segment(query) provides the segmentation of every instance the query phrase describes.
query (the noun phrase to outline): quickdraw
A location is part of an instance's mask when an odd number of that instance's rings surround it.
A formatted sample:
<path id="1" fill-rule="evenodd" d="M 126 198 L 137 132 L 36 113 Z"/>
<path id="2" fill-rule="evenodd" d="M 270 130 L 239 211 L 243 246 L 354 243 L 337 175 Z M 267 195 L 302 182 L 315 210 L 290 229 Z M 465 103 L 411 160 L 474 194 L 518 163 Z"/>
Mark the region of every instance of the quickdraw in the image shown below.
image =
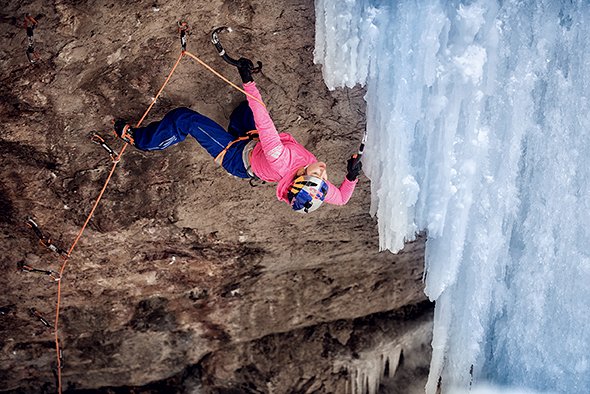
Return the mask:
<path id="1" fill-rule="evenodd" d="M 118 154 L 115 150 L 111 148 L 101 136 L 95 132 L 91 132 L 90 137 L 91 141 L 99 145 L 108 153 L 111 158 L 113 162 L 117 162 Z"/>
<path id="2" fill-rule="evenodd" d="M 31 14 L 26 14 L 24 20 L 24 27 L 26 30 L 28 46 L 26 52 L 27 58 L 31 64 L 35 64 L 39 59 L 39 55 L 35 52 L 34 43 L 34 30 L 38 24 L 37 20 L 30 15 Z"/>
<path id="3" fill-rule="evenodd" d="M 211 34 L 211 41 L 215 47 L 219 55 L 228 63 L 233 66 L 238 66 L 239 62 L 227 54 L 222 45 L 219 38 L 219 33 L 224 32 L 232 32 L 231 28 L 223 26 L 218 28 L 214 29 Z M 257 66 L 252 68 L 251 71 L 253 73 L 257 73 L 261 71 L 262 67 L 262 62 L 258 61 Z"/>
<path id="4" fill-rule="evenodd" d="M 58 281 L 61 279 L 58 273 L 52 270 L 45 270 L 32 267 L 22 261 L 18 263 L 17 262 L 17 266 L 22 272 L 35 273 L 39 273 L 47 275 L 51 277 L 54 281 Z"/>
<path id="5" fill-rule="evenodd" d="M 183 53 L 185 51 L 186 51 L 187 42 L 187 38 L 190 33 L 190 29 L 187 22 L 183 21 L 178 21 L 178 30 L 180 37 L 181 45 Z"/>
<path id="6" fill-rule="evenodd" d="M 57 246 L 53 243 L 49 237 L 46 237 L 40 229 L 37 223 L 30 217 L 27 217 L 26 224 L 31 227 L 38 238 L 40 243 L 41 244 L 50 250 L 59 254 L 67 258 L 68 254 L 64 249 Z"/>
<path id="7" fill-rule="evenodd" d="M 30 308 L 29 310 L 29 314 L 33 317 L 37 318 L 41 323 L 47 327 L 51 328 L 51 326 L 49 322 L 35 309 L 37 308 Z"/>

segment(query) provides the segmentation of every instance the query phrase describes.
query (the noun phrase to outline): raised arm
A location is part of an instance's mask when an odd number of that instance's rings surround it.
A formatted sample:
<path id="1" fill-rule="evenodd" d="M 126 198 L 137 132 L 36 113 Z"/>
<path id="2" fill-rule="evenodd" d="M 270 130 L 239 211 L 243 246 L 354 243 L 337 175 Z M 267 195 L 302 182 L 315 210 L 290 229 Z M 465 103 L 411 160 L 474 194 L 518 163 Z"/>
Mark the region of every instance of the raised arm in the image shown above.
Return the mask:
<path id="1" fill-rule="evenodd" d="M 284 148 L 274 124 L 263 102 L 260 94 L 252 77 L 252 73 L 255 69 L 251 60 L 244 58 L 240 58 L 236 63 L 240 76 L 242 80 L 244 89 L 247 93 L 247 97 L 248 103 L 253 113 L 254 120 L 259 136 L 261 146 L 267 160 L 271 165 L 276 164 L 280 165 L 277 161 L 284 151 Z"/>
<path id="2" fill-rule="evenodd" d="M 353 155 L 347 162 L 347 173 L 345 178 L 339 188 L 337 188 L 328 182 L 328 192 L 326 196 L 325 201 L 331 204 L 340 205 L 346 204 L 350 198 L 358 181 L 358 177 L 362 169 L 362 163 L 358 155 Z"/>
<path id="3" fill-rule="evenodd" d="M 357 180 L 351 181 L 345 178 L 339 188 L 328 182 L 328 192 L 324 201 L 331 204 L 338 205 L 343 205 L 347 203 L 352 195 L 356 185 Z"/>
<path id="4" fill-rule="evenodd" d="M 251 82 L 244 83 L 244 90 L 248 93 L 247 98 L 250 107 L 253 113 L 255 125 L 256 125 L 263 151 L 267 159 L 271 164 L 279 158 L 284 148 L 274 124 L 265 106 L 261 104 L 262 100 L 260 93 L 257 88 L 255 82 L 251 81 Z M 256 100 L 257 98 L 260 102 Z"/>

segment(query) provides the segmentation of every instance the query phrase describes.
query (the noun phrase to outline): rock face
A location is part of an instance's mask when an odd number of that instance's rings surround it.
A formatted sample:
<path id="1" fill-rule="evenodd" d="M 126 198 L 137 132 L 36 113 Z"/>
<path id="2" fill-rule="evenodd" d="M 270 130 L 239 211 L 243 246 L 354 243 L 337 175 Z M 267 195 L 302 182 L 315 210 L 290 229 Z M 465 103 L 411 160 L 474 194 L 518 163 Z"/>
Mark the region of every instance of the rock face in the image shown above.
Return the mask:
<path id="1" fill-rule="evenodd" d="M 250 186 L 248 182 L 228 176 L 190 136 L 185 142 L 160 152 L 142 152 L 129 147 L 122 157 L 97 210 L 71 256 L 63 276 L 59 334 L 63 355 L 63 390 L 133 387 L 134 392 L 202 392 L 343 392 L 351 389 L 352 375 L 365 355 L 378 354 L 386 343 L 402 352 L 404 360 L 427 359 L 430 310 L 422 291 L 423 237 L 396 255 L 378 251 L 376 224 L 369 214 L 369 180 L 362 178 L 348 206 L 326 206 L 312 215 L 297 215 L 276 199 L 273 185 Z M 110 134 L 111 120 L 118 116 L 137 124 L 180 54 L 177 20 L 186 20 L 191 28 L 187 49 L 234 82 L 240 81 L 235 69 L 220 60 L 208 39 L 213 27 L 228 25 L 235 31 L 222 37 L 229 53 L 263 61 L 263 73 L 254 76 L 279 131 L 289 132 L 329 166 L 330 179 L 338 185 L 345 173 L 345 160 L 358 146 L 364 125 L 363 89 L 327 91 L 318 68 L 312 63 L 314 18 L 313 1 L 157 1 L 37 1 L 0 2 L 2 13 L 0 53 L 1 135 L 0 228 L 3 276 L 0 300 L 0 392 L 55 392 L 56 357 L 53 328 L 57 296 L 55 283 L 48 275 L 18 270 L 18 263 L 45 270 L 59 270 L 63 258 L 41 246 L 24 220 L 31 215 L 55 244 L 67 250 L 75 239 L 113 165 L 107 153 L 88 139 L 89 132 L 97 130 L 116 151 L 122 147 Z M 191 107 L 226 126 L 229 113 L 245 97 L 185 55 L 144 124 L 158 119 L 177 106 Z M 26 58 L 27 38 L 21 23 L 26 13 L 39 17 L 34 36 L 39 62 L 31 66 Z M 389 376 L 381 390 L 398 390 L 407 383 L 395 382 L 394 360 L 388 362 Z M 413 363 L 411 369 L 419 371 L 425 362 Z"/>

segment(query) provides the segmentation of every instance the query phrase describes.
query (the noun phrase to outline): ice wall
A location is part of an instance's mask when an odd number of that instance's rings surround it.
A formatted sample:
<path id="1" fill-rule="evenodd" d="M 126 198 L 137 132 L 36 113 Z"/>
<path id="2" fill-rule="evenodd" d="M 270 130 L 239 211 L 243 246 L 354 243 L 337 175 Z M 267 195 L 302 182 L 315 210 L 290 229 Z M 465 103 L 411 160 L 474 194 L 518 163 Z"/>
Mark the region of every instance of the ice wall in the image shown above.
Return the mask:
<path id="1" fill-rule="evenodd" d="M 425 293 L 436 302 L 432 365 L 427 391 L 434 394 L 440 375 L 444 392 L 485 381 L 530 389 L 568 393 L 590 393 L 590 229 L 590 158 L 589 108 L 590 79 L 590 4 L 583 1 L 460 1 L 316 0 L 316 62 L 321 64 L 328 88 L 366 84 L 368 143 L 363 161 L 366 175 L 371 179 L 372 211 L 378 218 L 381 248 L 396 251 L 418 231 L 427 231 Z"/>

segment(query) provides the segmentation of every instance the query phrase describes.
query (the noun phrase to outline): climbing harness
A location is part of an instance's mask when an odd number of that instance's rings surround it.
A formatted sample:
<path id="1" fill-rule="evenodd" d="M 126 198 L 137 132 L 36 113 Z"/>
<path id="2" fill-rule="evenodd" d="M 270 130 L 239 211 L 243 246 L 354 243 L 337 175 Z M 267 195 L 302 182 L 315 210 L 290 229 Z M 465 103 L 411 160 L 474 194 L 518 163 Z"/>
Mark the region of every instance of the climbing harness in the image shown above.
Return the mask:
<path id="1" fill-rule="evenodd" d="M 253 188 L 259 185 L 255 183 L 259 181 L 261 185 L 267 183 L 261 179 L 252 171 L 251 166 L 251 159 L 253 151 L 256 145 L 259 141 L 258 134 L 254 130 L 251 135 L 251 139 L 245 146 L 242 153 L 242 160 L 244 164 L 246 171 L 250 177 L 249 180 L 249 185 Z"/>
<path id="2" fill-rule="evenodd" d="M 35 309 L 37 308 L 30 308 L 29 310 L 29 314 L 33 317 L 37 318 L 41 323 L 47 327 L 51 328 L 51 326 L 49 322 Z"/>
<path id="3" fill-rule="evenodd" d="M 178 21 L 178 30 L 180 38 L 182 51 L 186 51 L 187 39 L 187 38 L 190 33 L 190 29 L 187 22 L 185 21 Z"/>
<path id="4" fill-rule="evenodd" d="M 215 47 L 218 53 L 226 62 L 235 67 L 239 66 L 239 62 L 227 54 L 222 45 L 219 38 L 219 33 L 224 32 L 232 32 L 231 28 L 223 26 L 218 28 L 214 29 L 211 34 L 211 41 Z M 259 60 L 256 67 L 251 68 L 251 73 L 257 73 L 261 71 L 262 67 L 262 64 Z"/>
<path id="5" fill-rule="evenodd" d="M 31 14 L 26 14 L 24 20 L 24 28 L 26 29 L 27 39 L 28 44 L 26 52 L 27 58 L 31 64 L 35 64 L 39 59 L 39 55 L 35 52 L 34 43 L 34 30 L 38 24 L 37 20 L 30 15 Z"/>
<path id="6" fill-rule="evenodd" d="M 241 141 L 250 140 L 254 140 L 258 138 L 258 131 L 256 130 L 252 130 L 247 132 L 247 135 L 239 137 L 231 142 L 214 158 L 214 162 L 220 165 L 222 165 L 225 155 L 230 148 L 236 143 Z"/>
<path id="7" fill-rule="evenodd" d="M 32 267 L 28 265 L 23 261 L 21 261 L 17 263 L 17 268 L 23 272 L 34 273 L 39 273 L 44 274 L 50 276 L 54 281 L 58 281 L 62 278 L 60 278 L 58 273 L 52 270 L 45 270 Z"/>
<path id="8" fill-rule="evenodd" d="M 109 146 L 106 142 L 100 135 L 95 132 L 91 132 L 90 137 L 91 141 L 101 146 L 109 155 L 112 161 L 115 162 L 115 160 L 117 160 L 118 155 L 116 151 Z"/>
<path id="9" fill-rule="evenodd" d="M 44 246 L 50 250 L 63 256 L 68 256 L 68 253 L 63 249 L 55 245 L 49 237 L 45 236 L 36 222 L 29 216 L 26 221 L 27 225 L 32 228 L 36 236 L 38 237 L 40 244 Z"/>

